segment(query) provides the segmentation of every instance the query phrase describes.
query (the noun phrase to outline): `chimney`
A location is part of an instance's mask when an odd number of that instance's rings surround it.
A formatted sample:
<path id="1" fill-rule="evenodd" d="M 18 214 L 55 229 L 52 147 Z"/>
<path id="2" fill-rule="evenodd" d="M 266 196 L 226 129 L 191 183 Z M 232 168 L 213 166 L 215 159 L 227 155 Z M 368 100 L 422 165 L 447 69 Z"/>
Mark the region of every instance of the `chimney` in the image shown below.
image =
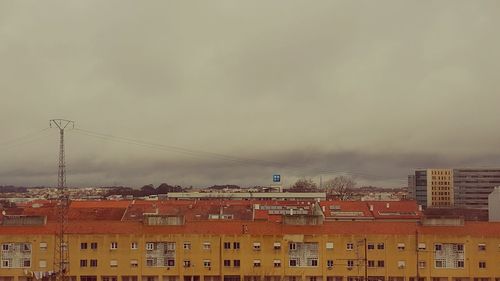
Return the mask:
<path id="1" fill-rule="evenodd" d="M 371 203 L 369 206 L 369 210 L 372 211 L 374 210 L 374 207 Z"/>
<path id="2" fill-rule="evenodd" d="M 390 207 L 390 203 L 387 202 L 386 204 L 386 208 L 389 208 Z"/>

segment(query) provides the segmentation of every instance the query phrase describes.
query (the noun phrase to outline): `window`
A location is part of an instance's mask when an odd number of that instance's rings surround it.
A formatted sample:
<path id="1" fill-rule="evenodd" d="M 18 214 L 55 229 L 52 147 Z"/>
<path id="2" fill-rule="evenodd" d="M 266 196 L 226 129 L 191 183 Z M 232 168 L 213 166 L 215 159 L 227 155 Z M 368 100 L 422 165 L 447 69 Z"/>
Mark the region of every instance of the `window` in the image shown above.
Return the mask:
<path id="1" fill-rule="evenodd" d="M 370 269 L 371 266 L 371 268 L 375 267 L 375 261 L 373 260 L 369 260 L 367 261 L 367 265 Z"/>
<path id="2" fill-rule="evenodd" d="M 11 267 L 11 260 L 9 259 L 3 259 L 2 262 L 2 268 L 7 268 Z"/>
<path id="3" fill-rule="evenodd" d="M 116 260 L 110 260 L 110 267 L 117 267 L 118 265 L 118 261 Z"/>
<path id="4" fill-rule="evenodd" d="M 424 243 L 419 243 L 418 246 L 418 250 L 426 250 L 426 244 Z"/>
<path id="5" fill-rule="evenodd" d="M 205 268 L 210 268 L 211 266 L 211 261 L 209 260 L 205 260 L 204 259 L 203 264 Z"/>
<path id="6" fill-rule="evenodd" d="M 2 251 L 6 252 L 4 251 L 10 251 L 11 246 L 9 245 L 11 244 L 2 244 Z"/>
<path id="7" fill-rule="evenodd" d="M 183 262 L 183 266 L 186 267 L 191 267 L 191 263 L 190 260 L 184 260 Z"/>
<path id="8" fill-rule="evenodd" d="M 97 267 L 97 260 L 95 259 L 91 259 L 90 262 L 90 267 Z"/>
<path id="9" fill-rule="evenodd" d="M 259 260 L 253 260 L 253 266 L 256 267 L 260 267 L 261 265 L 261 261 Z"/>
<path id="10" fill-rule="evenodd" d="M 456 267 L 459 268 L 464 268 L 464 261 L 463 260 L 459 260 L 458 262 L 457 260 L 457 264 Z"/>
<path id="11" fill-rule="evenodd" d="M 457 251 L 462 252 L 464 251 L 464 245 L 462 244 L 455 244 L 457 248 Z"/>
<path id="12" fill-rule="evenodd" d="M 47 250 L 47 243 L 45 242 L 40 242 L 40 250 L 45 251 Z"/>
<path id="13" fill-rule="evenodd" d="M 418 263 L 418 267 L 422 269 L 425 268 L 426 264 L 426 262 L 424 261 L 419 261 Z"/>
<path id="14" fill-rule="evenodd" d="M 240 249 L 240 243 L 238 242 L 233 242 L 233 249 Z"/>
<path id="15" fill-rule="evenodd" d="M 87 267 L 87 260 L 80 260 L 80 267 Z"/>
<path id="16" fill-rule="evenodd" d="M 136 242 L 131 242 L 131 249 L 133 250 L 137 250 L 138 248 L 138 243 Z"/>
<path id="17" fill-rule="evenodd" d="M 367 249 L 370 250 L 374 250 L 375 249 L 375 245 L 372 243 L 368 243 L 367 245 Z"/>
<path id="18" fill-rule="evenodd" d="M 435 260 L 435 267 L 438 268 L 442 268 L 446 267 L 446 261 L 444 260 Z"/>
<path id="19" fill-rule="evenodd" d="M 240 260 L 233 260 L 233 266 L 236 267 L 240 267 Z"/>
<path id="20" fill-rule="evenodd" d="M 381 268 L 385 267 L 385 261 L 383 260 L 378 260 L 377 263 L 377 267 L 380 267 Z"/>
<path id="21" fill-rule="evenodd" d="M 442 251 L 442 244 L 435 244 L 435 251 Z"/>
<path id="22" fill-rule="evenodd" d="M 23 266 L 23 267 L 27 268 L 31 267 L 31 260 L 29 259 L 24 259 L 22 264 Z"/>
<path id="23" fill-rule="evenodd" d="M 149 258 L 147 259 L 146 260 L 146 266 L 151 267 L 152 265 L 153 267 L 155 263 L 154 259 Z"/>
<path id="24" fill-rule="evenodd" d="M 333 244 L 334 246 L 333 242 L 327 242 L 326 245 L 326 249 L 328 250 L 332 250 L 333 248 Z"/>
<path id="25" fill-rule="evenodd" d="M 111 242 L 110 246 L 110 250 L 111 248 L 113 250 L 118 248 L 118 243 L 116 242 Z"/>
<path id="26" fill-rule="evenodd" d="M 405 268 L 405 264 L 406 266 L 405 262 L 406 261 L 398 261 L 398 268 Z"/>
<path id="27" fill-rule="evenodd" d="M 311 266 L 315 267 L 318 266 L 318 259 L 312 258 L 311 259 L 307 259 L 307 266 Z"/>
<path id="28" fill-rule="evenodd" d="M 175 260 L 170 258 L 171 259 L 166 259 L 168 260 L 164 261 L 164 265 L 167 266 L 175 266 Z"/>
<path id="29" fill-rule="evenodd" d="M 138 267 L 138 260 L 131 260 L 130 262 L 130 266 L 136 268 L 134 267 Z"/>
<path id="30" fill-rule="evenodd" d="M 22 246 L 21 251 L 24 252 L 31 252 L 31 244 L 25 243 L 27 244 L 22 244 Z"/>
<path id="31" fill-rule="evenodd" d="M 273 263 L 274 267 L 277 268 L 281 267 L 281 260 L 274 260 Z"/>
<path id="32" fill-rule="evenodd" d="M 191 243 L 189 242 L 184 242 L 183 245 L 183 249 L 188 250 L 192 249 L 191 248 Z"/>
<path id="33" fill-rule="evenodd" d="M 203 249 L 206 250 L 210 250 L 211 248 L 211 243 L 209 242 L 204 242 L 203 245 Z"/>
<path id="34" fill-rule="evenodd" d="M 224 245 L 224 249 L 231 249 L 231 243 L 229 242 L 224 242 L 223 247 Z"/>
<path id="35" fill-rule="evenodd" d="M 380 250 L 384 250 L 385 246 L 384 243 L 378 243 L 377 245 L 377 249 Z"/>
<path id="36" fill-rule="evenodd" d="M 227 267 L 231 266 L 231 261 L 229 260 L 224 260 L 223 262 L 225 267 Z"/>
<path id="37" fill-rule="evenodd" d="M 299 266 L 298 261 L 297 259 L 290 259 L 289 261 L 289 265 L 290 267 L 294 267 Z"/>
<path id="38" fill-rule="evenodd" d="M 154 250 L 154 245 L 155 247 L 154 243 L 146 243 L 146 250 L 150 251 L 153 250 Z"/>
<path id="39" fill-rule="evenodd" d="M 256 251 L 260 251 L 261 247 L 261 246 L 260 242 L 254 242 L 253 245 L 253 250 Z"/>
<path id="40" fill-rule="evenodd" d="M 347 267 L 353 267 L 354 265 L 354 260 L 347 260 Z"/>
<path id="41" fill-rule="evenodd" d="M 332 268 L 334 264 L 334 261 L 332 260 L 327 260 L 327 266 L 328 268 Z"/>
<path id="42" fill-rule="evenodd" d="M 347 243 L 346 245 L 346 249 L 349 250 L 353 250 L 354 246 L 353 243 Z"/>
<path id="43" fill-rule="evenodd" d="M 92 250 L 97 250 L 98 246 L 97 242 L 91 242 L 90 247 Z"/>
<path id="44" fill-rule="evenodd" d="M 480 261 L 478 265 L 480 266 L 478 267 L 483 269 L 486 268 L 486 262 L 484 261 Z"/>
<path id="45" fill-rule="evenodd" d="M 88 243 L 84 242 L 80 244 L 80 249 L 85 250 L 83 249 L 87 249 L 87 244 Z"/>
<path id="46" fill-rule="evenodd" d="M 404 250 L 405 248 L 405 244 L 403 243 L 398 243 L 397 245 L 397 249 L 400 251 Z"/>
<path id="47" fill-rule="evenodd" d="M 39 263 L 39 267 L 42 268 L 46 268 L 47 267 L 47 263 L 46 260 L 40 260 Z"/>
<path id="48" fill-rule="evenodd" d="M 280 242 L 276 242 L 273 244 L 274 250 L 280 250 L 281 248 L 281 243 Z"/>
<path id="49" fill-rule="evenodd" d="M 289 250 L 296 250 L 296 243 L 290 243 L 289 246 Z"/>
<path id="50" fill-rule="evenodd" d="M 481 251 L 486 251 L 486 244 L 480 243 L 482 244 L 478 244 L 478 250 Z"/>

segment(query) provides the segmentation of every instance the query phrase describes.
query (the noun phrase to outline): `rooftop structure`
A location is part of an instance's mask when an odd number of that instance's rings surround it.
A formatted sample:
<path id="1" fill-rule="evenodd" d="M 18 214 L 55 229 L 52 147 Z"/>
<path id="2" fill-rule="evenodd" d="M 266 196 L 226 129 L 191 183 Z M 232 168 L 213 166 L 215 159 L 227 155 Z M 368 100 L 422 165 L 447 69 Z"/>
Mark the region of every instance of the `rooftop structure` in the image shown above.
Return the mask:
<path id="1" fill-rule="evenodd" d="M 297 201 L 243 200 L 212 200 L 118 201 L 73 201 L 69 207 L 69 221 L 66 229 L 70 259 L 68 275 L 71 281 L 277 281 L 420 280 L 432 281 L 447 275 L 453 281 L 464 278 L 485 278 L 492 281 L 500 275 L 500 268 L 495 265 L 499 261 L 500 223 L 466 221 L 462 218 L 441 219 L 436 217 L 422 219 L 422 213 L 415 201 L 383 202 L 301 200 Z M 2 211 L 0 233 L 1 256 L 0 281 L 13 281 L 50 280 L 52 268 L 50 261 L 54 255 L 55 235 L 58 225 L 53 202 L 40 200 Z"/>

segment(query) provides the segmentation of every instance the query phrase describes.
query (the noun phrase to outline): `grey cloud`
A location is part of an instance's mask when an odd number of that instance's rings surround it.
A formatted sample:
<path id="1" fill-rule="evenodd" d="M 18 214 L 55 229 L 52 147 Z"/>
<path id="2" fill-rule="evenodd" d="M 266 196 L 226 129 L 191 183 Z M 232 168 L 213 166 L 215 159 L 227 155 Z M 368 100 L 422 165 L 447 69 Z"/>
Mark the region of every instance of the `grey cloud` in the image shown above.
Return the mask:
<path id="1" fill-rule="evenodd" d="M 394 179 L 405 179 L 408 168 L 438 165 L 448 166 L 499 165 L 490 155 L 498 155 L 500 134 L 495 128 L 500 120 L 498 115 L 500 58 L 497 28 L 500 24 L 500 8 L 497 1 L 444 1 L 435 3 L 418 1 L 330 1 L 310 3 L 295 1 L 253 2 L 241 1 L 193 2 L 177 1 L 149 1 L 145 3 L 130 1 L 40 2 L 0 2 L 0 132 L 0 142 L 45 127 L 48 119 L 62 117 L 76 120 L 78 127 L 114 135 L 249 158 L 276 159 L 287 164 L 307 163 L 295 176 L 314 174 L 313 170 L 345 170 L 379 177 L 364 177 L 367 183 L 395 185 Z M 172 153 L 163 154 L 68 132 L 68 167 L 77 174 L 71 183 L 83 185 L 114 181 L 123 184 L 156 181 L 165 174 L 175 181 L 193 185 L 229 181 L 251 185 L 280 167 L 260 165 L 245 168 Z M 57 134 L 53 131 L 50 138 L 8 149 L 0 146 L 0 183 L 51 183 L 50 166 L 57 161 Z"/>

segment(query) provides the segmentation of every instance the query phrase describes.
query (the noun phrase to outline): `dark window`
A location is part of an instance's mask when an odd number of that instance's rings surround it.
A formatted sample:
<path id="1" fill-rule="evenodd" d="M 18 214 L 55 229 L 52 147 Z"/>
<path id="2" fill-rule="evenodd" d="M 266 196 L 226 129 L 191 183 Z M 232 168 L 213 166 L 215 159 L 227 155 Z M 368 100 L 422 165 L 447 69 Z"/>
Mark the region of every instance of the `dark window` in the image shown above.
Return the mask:
<path id="1" fill-rule="evenodd" d="M 239 267 L 240 265 L 240 260 L 233 260 L 233 266 L 235 267 Z"/>
<path id="2" fill-rule="evenodd" d="M 87 260 L 80 260 L 80 267 L 87 267 Z"/>
<path id="3" fill-rule="evenodd" d="M 230 249 L 231 247 L 231 243 L 229 242 L 224 242 L 224 249 Z"/>
<path id="4" fill-rule="evenodd" d="M 227 267 L 231 266 L 231 261 L 229 260 L 224 260 L 224 266 Z"/>
<path id="5" fill-rule="evenodd" d="M 87 243 L 85 242 L 83 243 L 81 243 L 80 248 L 83 249 L 87 249 Z"/>
<path id="6" fill-rule="evenodd" d="M 91 259 L 90 262 L 90 267 L 97 267 L 97 260 L 95 259 Z"/>
<path id="7" fill-rule="evenodd" d="M 238 242 L 234 242 L 233 245 L 233 249 L 240 249 L 240 243 Z"/>
<path id="8" fill-rule="evenodd" d="M 94 250 L 95 250 L 99 247 L 97 247 L 97 242 L 93 242 L 90 244 L 90 248 Z"/>

